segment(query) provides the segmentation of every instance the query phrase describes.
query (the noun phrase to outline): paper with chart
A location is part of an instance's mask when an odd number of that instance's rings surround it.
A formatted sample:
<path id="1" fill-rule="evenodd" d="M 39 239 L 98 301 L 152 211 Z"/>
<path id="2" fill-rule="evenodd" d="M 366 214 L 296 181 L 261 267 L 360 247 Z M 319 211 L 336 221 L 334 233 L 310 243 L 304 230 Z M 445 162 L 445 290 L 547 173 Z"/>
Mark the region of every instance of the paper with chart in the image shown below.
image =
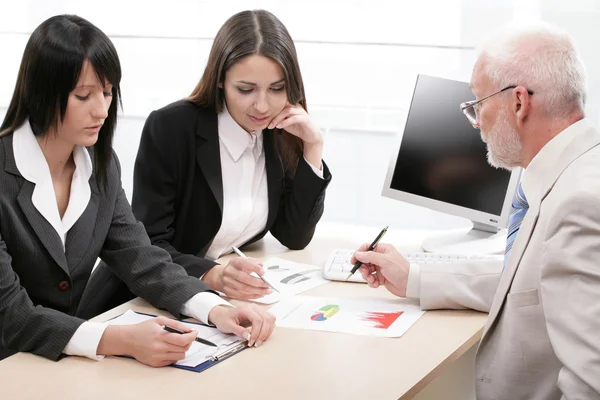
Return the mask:
<path id="1" fill-rule="evenodd" d="M 224 334 L 216 329 L 207 326 L 190 323 L 182 322 L 187 327 L 196 331 L 198 336 L 217 344 L 218 347 L 209 346 L 198 342 L 193 342 L 184 359 L 175 363 L 178 365 L 194 367 L 206 361 L 212 356 L 235 346 L 244 341 L 244 340 L 234 335 Z M 121 315 L 106 322 L 111 325 L 130 325 L 139 323 L 154 318 L 153 316 L 138 313 L 132 310 L 129 310 Z"/>
<path id="2" fill-rule="evenodd" d="M 416 303 L 406 299 L 382 300 L 366 300 L 310 297 L 306 296 L 297 296 L 290 298 L 283 299 L 268 310 L 277 317 L 276 325 L 281 327 L 316 330 L 382 337 L 401 337 L 424 313 Z"/>
<path id="3" fill-rule="evenodd" d="M 282 299 L 305 291 L 330 282 L 322 277 L 322 268 L 312 265 L 299 263 L 277 258 L 269 258 L 263 262 L 263 268 L 265 272 L 263 276 L 267 281 L 279 291 L 279 293 L 274 291 L 268 295 L 252 301 L 267 304 L 272 304 Z"/>

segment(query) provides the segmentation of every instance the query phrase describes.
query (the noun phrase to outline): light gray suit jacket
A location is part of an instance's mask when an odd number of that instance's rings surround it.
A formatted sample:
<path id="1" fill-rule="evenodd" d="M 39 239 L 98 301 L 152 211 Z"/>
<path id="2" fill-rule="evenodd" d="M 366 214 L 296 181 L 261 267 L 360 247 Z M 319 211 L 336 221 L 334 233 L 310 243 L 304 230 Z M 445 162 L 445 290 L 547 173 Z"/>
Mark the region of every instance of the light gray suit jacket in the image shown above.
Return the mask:
<path id="1" fill-rule="evenodd" d="M 11 133 L 0 138 L 0 355 L 16 351 L 32 352 L 54 360 L 58 359 L 74 333 L 82 322 L 80 303 L 93 267 L 98 257 L 102 258 L 129 287 L 133 293 L 178 316 L 183 304 L 195 294 L 210 289 L 204 283 L 188 275 L 181 266 L 174 264 L 166 251 L 151 244 L 143 225 L 135 220 L 121 185 L 119 165 L 115 155 L 110 165 L 107 187 L 100 190 L 93 176 L 90 180 L 91 198 L 85 211 L 69 231 L 66 238 L 65 250 L 59 235 L 33 205 L 32 196 L 35 185 L 22 177 L 15 163 Z"/>
<path id="2" fill-rule="evenodd" d="M 490 312 L 477 355 L 477 399 L 482 400 L 507 399 L 511 400 L 600 399 L 600 145 L 600 133 L 593 127 L 584 125 L 578 130 L 555 163 L 548 166 L 538 194 L 529 200 L 529 209 L 517 235 L 506 268 L 503 272 L 500 264 L 428 265 L 421 265 L 421 304 L 423 308 L 456 308 L 467 307 Z"/>

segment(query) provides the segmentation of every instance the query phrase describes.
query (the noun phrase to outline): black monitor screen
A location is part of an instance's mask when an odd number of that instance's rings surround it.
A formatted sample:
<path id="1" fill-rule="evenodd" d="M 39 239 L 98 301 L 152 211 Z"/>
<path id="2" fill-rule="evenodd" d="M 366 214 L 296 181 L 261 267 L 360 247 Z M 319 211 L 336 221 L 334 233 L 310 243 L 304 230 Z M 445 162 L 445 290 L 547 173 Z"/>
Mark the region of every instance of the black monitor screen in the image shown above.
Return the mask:
<path id="1" fill-rule="evenodd" d="M 486 145 L 481 140 L 479 130 L 473 128 L 459 109 L 460 103 L 474 99 L 467 83 L 439 78 L 419 75 L 415 89 L 393 176 L 391 180 L 391 188 L 397 190 L 455 205 L 500 216 L 511 174 L 509 171 L 494 168 L 488 164 L 486 157 Z"/>

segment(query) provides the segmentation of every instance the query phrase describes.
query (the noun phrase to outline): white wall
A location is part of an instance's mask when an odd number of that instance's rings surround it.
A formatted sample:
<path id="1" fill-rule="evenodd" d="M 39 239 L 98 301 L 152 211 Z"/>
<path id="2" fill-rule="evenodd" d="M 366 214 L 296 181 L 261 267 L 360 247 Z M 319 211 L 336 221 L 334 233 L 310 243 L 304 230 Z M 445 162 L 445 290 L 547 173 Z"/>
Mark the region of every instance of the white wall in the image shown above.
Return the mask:
<path id="1" fill-rule="evenodd" d="M 600 31 L 596 24 L 599 12 L 595 1 L 571 0 L 567 7 L 557 0 L 423 0 L 416 2 L 373 0 L 306 0 L 302 2 L 274 1 L 208 1 L 174 0 L 125 1 L 107 0 L 101 2 L 66 0 L 49 2 L 41 0 L 19 1 L 0 0 L 0 47 L 4 59 L 0 66 L 0 119 L 11 97 L 22 52 L 31 31 L 47 17 L 60 13 L 79 14 L 97 25 L 111 37 L 119 53 L 123 69 L 122 91 L 124 108 L 118 127 L 115 146 L 123 164 L 123 183 L 127 193 L 131 193 L 132 169 L 143 122 L 149 112 L 189 94 L 201 76 L 215 32 L 229 16 L 244 9 L 265 8 L 277 15 L 286 25 L 296 42 L 311 114 L 321 124 L 326 136 L 325 159 L 334 174 L 328 191 L 324 220 L 372 225 L 390 224 L 395 227 L 455 227 L 468 225 L 468 221 L 380 197 L 389 157 L 388 151 L 396 133 L 401 131 L 417 72 L 468 81 L 475 58 L 474 46 L 487 34 L 512 19 L 544 19 L 562 26 L 573 34 L 581 47 L 590 75 L 589 115 L 597 122 L 600 115 L 600 60 L 593 44 Z"/>

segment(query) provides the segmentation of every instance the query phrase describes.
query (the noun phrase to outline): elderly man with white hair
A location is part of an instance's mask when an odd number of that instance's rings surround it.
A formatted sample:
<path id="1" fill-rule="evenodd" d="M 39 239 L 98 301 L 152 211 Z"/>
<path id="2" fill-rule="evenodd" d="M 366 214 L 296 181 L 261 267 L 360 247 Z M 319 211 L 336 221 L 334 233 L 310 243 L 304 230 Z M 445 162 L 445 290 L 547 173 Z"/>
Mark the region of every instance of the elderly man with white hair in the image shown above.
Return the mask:
<path id="1" fill-rule="evenodd" d="M 508 169 L 520 167 L 525 168 L 521 185 L 513 202 L 513 211 L 510 218 L 504 263 L 409 264 L 391 245 L 381 244 L 369 253 L 363 245 L 355 254 L 354 258 L 364 263 L 361 272 L 372 287 L 383 285 L 398 296 L 420 298 L 421 308 L 473 308 L 490 313 L 478 350 L 476 361 L 477 372 L 476 393 L 479 400 L 506 399 L 513 400 L 600 399 L 600 132 L 583 116 L 586 91 L 585 69 L 569 35 L 547 24 L 507 31 L 484 46 L 472 72 L 471 89 L 477 100 L 463 103 L 460 108 L 487 144 L 489 162 L 495 166 Z"/>

